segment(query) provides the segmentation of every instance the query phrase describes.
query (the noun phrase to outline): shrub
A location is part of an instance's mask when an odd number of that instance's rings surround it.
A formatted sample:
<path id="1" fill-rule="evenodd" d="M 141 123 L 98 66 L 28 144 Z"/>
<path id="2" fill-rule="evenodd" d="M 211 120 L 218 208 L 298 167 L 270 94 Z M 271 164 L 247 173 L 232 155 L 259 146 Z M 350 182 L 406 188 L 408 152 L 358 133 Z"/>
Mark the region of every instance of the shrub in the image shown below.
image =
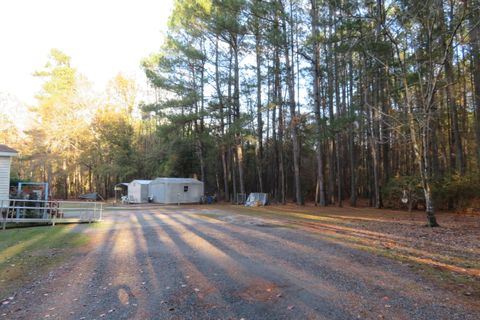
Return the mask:
<path id="1" fill-rule="evenodd" d="M 384 188 L 382 194 L 383 199 L 383 203 L 385 207 L 394 209 L 403 208 L 407 208 L 410 212 L 412 208 L 417 208 L 419 203 L 423 202 L 424 196 L 419 177 L 415 176 L 397 176 L 390 179 L 387 184 Z M 401 200 L 406 200 L 406 203 Z"/>
<path id="2" fill-rule="evenodd" d="M 465 175 L 461 175 L 455 174 L 447 176 L 435 183 L 434 193 L 437 207 L 444 209 L 449 209 L 464 210 L 473 204 L 476 200 L 480 198 L 480 176 L 476 173 Z"/>

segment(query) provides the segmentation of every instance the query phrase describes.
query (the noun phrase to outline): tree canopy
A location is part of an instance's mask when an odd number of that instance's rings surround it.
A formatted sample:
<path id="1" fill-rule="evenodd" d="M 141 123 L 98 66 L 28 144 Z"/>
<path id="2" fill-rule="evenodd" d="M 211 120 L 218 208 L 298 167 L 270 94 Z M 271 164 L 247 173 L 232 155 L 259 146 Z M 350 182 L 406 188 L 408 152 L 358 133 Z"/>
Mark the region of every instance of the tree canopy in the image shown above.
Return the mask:
<path id="1" fill-rule="evenodd" d="M 88 98 L 84 93 L 89 83 L 71 66 L 70 57 L 58 50 L 52 50 L 45 68 L 33 74 L 45 80 L 32 111 L 37 114 L 38 123 L 27 132 L 28 147 L 19 169 L 22 176 L 52 181 L 55 193 L 66 197 L 87 190 L 98 190 L 109 196 L 114 184 L 123 180 L 161 176 L 195 176 L 204 181 L 208 192 L 215 193 L 227 201 L 234 201 L 238 195 L 254 191 L 268 192 L 274 202 L 294 201 L 300 205 L 306 200 L 321 205 L 357 205 L 359 201 L 378 208 L 402 206 L 401 198 L 408 197 L 409 209 L 416 206 L 426 208 L 429 225 L 436 226 L 435 209 L 460 207 L 480 194 L 462 192 L 464 188 L 479 190 L 480 146 L 480 27 L 478 21 L 479 1 L 299 0 L 176 0 L 165 41 L 160 50 L 142 61 L 142 67 L 156 95 L 155 103 L 138 102 L 136 83 L 120 74 L 111 81 L 104 100 Z"/>

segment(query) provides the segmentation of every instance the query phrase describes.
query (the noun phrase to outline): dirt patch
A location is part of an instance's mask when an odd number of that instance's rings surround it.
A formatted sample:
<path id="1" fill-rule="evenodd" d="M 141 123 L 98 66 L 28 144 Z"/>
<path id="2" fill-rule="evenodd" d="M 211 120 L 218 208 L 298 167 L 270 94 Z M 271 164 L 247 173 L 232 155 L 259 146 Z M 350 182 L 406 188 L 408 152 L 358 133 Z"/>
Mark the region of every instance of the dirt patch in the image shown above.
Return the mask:
<path id="1" fill-rule="evenodd" d="M 237 295 L 244 300 L 248 301 L 257 302 L 257 301 L 264 302 L 276 300 L 282 296 L 281 291 L 282 286 L 276 284 L 272 282 L 265 281 L 264 279 L 259 279 L 255 281 L 255 282 L 238 292 Z"/>
<path id="2" fill-rule="evenodd" d="M 476 214 L 461 214 L 453 212 L 438 212 L 437 217 L 441 228 L 425 228 L 425 213 L 418 211 L 410 213 L 405 211 L 391 210 L 381 210 L 369 208 L 346 207 L 342 208 L 332 207 L 321 208 L 310 205 L 301 207 L 290 204 L 251 208 L 246 208 L 242 206 L 217 205 L 216 209 L 221 208 L 236 215 L 230 215 L 228 222 L 235 223 L 246 223 L 242 217 L 251 216 L 250 224 L 259 225 L 283 225 L 307 230 L 316 234 L 324 239 L 398 260 L 449 285 L 453 285 L 468 296 L 472 296 L 480 292 L 480 222 L 480 216 Z"/>
<path id="3" fill-rule="evenodd" d="M 68 250 L 64 248 L 59 249 L 47 248 L 43 249 L 39 249 L 35 251 L 29 252 L 27 255 L 30 257 L 52 257 L 61 254 L 65 253 Z"/>
<path id="4" fill-rule="evenodd" d="M 258 227 L 275 228 L 285 227 L 283 225 L 277 224 L 260 223 L 258 224 L 254 224 Z"/>

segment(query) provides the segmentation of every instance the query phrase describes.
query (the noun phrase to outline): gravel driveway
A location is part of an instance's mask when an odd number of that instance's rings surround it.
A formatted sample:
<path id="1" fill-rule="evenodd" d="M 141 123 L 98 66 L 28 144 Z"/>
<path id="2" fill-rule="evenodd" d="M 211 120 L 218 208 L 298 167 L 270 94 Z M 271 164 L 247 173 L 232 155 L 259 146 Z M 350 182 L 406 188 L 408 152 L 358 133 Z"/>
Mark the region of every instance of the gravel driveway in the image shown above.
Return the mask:
<path id="1" fill-rule="evenodd" d="M 287 227 L 280 222 L 237 215 L 221 210 L 186 206 L 149 208 L 132 211 L 106 211 L 104 223 L 95 227 L 79 226 L 74 230 L 86 233 L 92 238 L 92 244 L 72 260 L 53 271 L 46 277 L 20 290 L 16 295 L 13 303 L 0 307 L 0 314 L 7 319 L 246 319 L 480 319 L 480 313 L 466 297 L 446 291 L 413 271 L 408 266 L 327 240 L 318 235 L 300 229 Z"/>

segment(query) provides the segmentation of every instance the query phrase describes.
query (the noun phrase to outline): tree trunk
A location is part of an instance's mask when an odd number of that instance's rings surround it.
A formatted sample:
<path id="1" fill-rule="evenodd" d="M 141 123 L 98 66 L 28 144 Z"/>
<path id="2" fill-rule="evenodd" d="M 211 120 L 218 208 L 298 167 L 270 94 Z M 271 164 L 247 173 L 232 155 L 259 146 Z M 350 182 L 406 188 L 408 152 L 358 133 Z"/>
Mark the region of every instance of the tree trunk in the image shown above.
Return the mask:
<path id="1" fill-rule="evenodd" d="M 373 104 L 375 99 L 375 90 L 370 89 L 372 85 L 371 83 L 372 79 L 370 77 L 366 77 L 366 84 L 364 88 L 364 102 L 367 106 L 367 125 L 368 143 L 371 157 L 372 161 L 371 165 L 373 174 L 371 177 L 372 178 L 373 194 L 373 206 L 377 209 L 381 207 L 380 198 L 379 171 L 378 173 L 379 164 L 378 143 L 378 139 L 376 135 L 376 114 L 373 108 Z M 368 73 L 368 65 L 366 62 L 365 67 Z M 367 58 L 365 56 L 365 61 Z"/>
<path id="2" fill-rule="evenodd" d="M 336 168 L 337 194 L 337 203 L 338 207 L 343 207 L 343 185 L 342 170 L 343 172 L 342 157 L 340 156 L 341 144 L 341 140 L 340 128 L 335 128 L 335 135 L 336 147 L 335 152 L 336 164 L 335 162 Z M 342 116 L 341 112 L 340 86 L 340 82 L 339 80 L 340 74 L 338 56 L 338 47 L 335 41 L 334 48 L 334 68 L 335 74 L 334 78 L 335 94 L 335 103 L 337 114 L 337 118 L 340 118 Z M 336 21 L 336 18 L 333 20 Z"/>
<path id="3" fill-rule="evenodd" d="M 313 44 L 313 50 L 314 54 L 313 59 L 313 82 L 314 104 L 314 109 L 316 122 L 317 146 L 316 154 L 317 162 L 317 179 L 316 202 L 321 206 L 326 206 L 324 184 L 325 186 L 323 168 L 323 151 L 322 130 L 321 105 L 321 77 L 320 54 L 320 49 L 318 29 L 318 9 L 317 0 L 311 0 L 311 20 Z"/>
<path id="4" fill-rule="evenodd" d="M 276 147 L 275 154 L 278 161 L 278 176 L 276 172 L 274 178 L 278 183 L 277 198 L 282 204 L 286 203 L 285 173 L 283 153 L 284 117 L 283 104 L 281 82 L 280 55 L 280 50 L 277 45 L 274 50 L 274 86 L 275 104 L 278 109 L 278 129 L 277 133 L 278 141 L 274 138 L 274 142 Z M 280 30 L 278 18 L 278 12 L 276 12 L 274 23 L 274 28 L 277 34 L 279 34 Z M 275 117 L 275 108 L 273 116 Z M 274 128 L 275 124 L 273 124 Z"/>
<path id="5" fill-rule="evenodd" d="M 480 0 L 472 0 L 470 7 L 472 11 L 471 13 L 470 24 L 471 30 L 470 34 L 471 40 L 471 51 L 473 63 L 473 85 L 475 108 L 475 131 L 476 141 L 477 163 L 477 167 L 480 172 L 480 24 L 478 23 L 478 19 L 480 16 Z"/>
<path id="6" fill-rule="evenodd" d="M 334 105 L 333 98 L 333 77 L 331 55 L 333 48 L 331 42 L 329 42 L 325 49 L 326 51 L 326 58 L 327 80 L 327 94 L 326 94 L 328 102 L 328 123 L 329 134 L 328 149 L 329 154 L 328 173 L 328 203 L 331 204 L 335 203 L 335 187 L 336 165 L 336 147 L 335 140 L 333 137 L 335 128 L 333 127 L 333 123 L 335 119 L 334 111 L 333 106 Z M 331 17 L 329 23 L 333 24 Z"/>
<path id="7" fill-rule="evenodd" d="M 286 79 L 289 99 L 290 115 L 290 126 L 292 141 L 293 156 L 294 176 L 295 196 L 297 205 L 303 205 L 304 203 L 301 186 L 300 167 L 300 147 L 298 133 L 298 125 L 300 121 L 299 117 L 296 112 L 295 89 L 294 77 L 290 57 L 286 23 L 286 18 L 284 13 L 282 22 L 283 40 L 283 46 L 286 68 Z M 285 13 L 284 9 L 282 3 L 282 12 Z"/>
<path id="8" fill-rule="evenodd" d="M 236 37 L 233 41 L 234 65 L 234 90 L 233 94 L 234 110 L 234 117 L 236 121 L 240 121 L 240 96 L 239 71 L 238 48 L 238 41 Z M 240 193 L 245 194 L 244 178 L 243 157 L 243 150 L 241 134 L 238 127 L 235 134 L 235 143 L 236 145 L 235 150 L 239 176 L 238 175 L 239 181 Z"/>
<path id="9" fill-rule="evenodd" d="M 229 195 L 229 188 L 228 175 L 227 158 L 226 160 L 227 155 L 225 151 L 225 147 L 223 146 L 222 146 L 222 151 L 221 155 L 223 172 L 224 193 L 224 199 L 225 201 L 229 201 L 230 196 Z"/>
<path id="10" fill-rule="evenodd" d="M 256 160 L 258 179 L 259 191 L 263 193 L 263 131 L 262 108 L 262 97 L 261 93 L 262 87 L 261 62 L 261 54 L 260 31 L 257 22 L 257 28 L 255 38 L 256 60 L 257 84 L 257 141 L 255 150 Z"/>
<path id="11" fill-rule="evenodd" d="M 464 165 L 463 152 L 458 121 L 458 114 L 454 86 L 455 81 L 452 63 L 453 59 L 453 50 L 448 50 L 449 52 L 444 65 L 447 84 L 445 90 L 450 118 L 451 130 L 451 138 L 453 146 L 453 150 L 450 152 L 453 158 L 451 161 L 451 166 L 457 173 L 464 174 Z M 439 14 L 439 19 L 441 31 L 442 50 L 445 52 L 447 49 L 447 43 L 446 34 L 451 32 L 450 27 L 448 27 L 446 22 L 443 4 L 443 0 L 437 0 L 437 7 Z"/>
<path id="12" fill-rule="evenodd" d="M 215 84 L 217 93 L 217 97 L 219 105 L 220 121 L 220 127 L 222 143 L 221 150 L 221 154 L 223 173 L 224 195 L 224 200 L 229 202 L 230 198 L 229 192 L 228 165 L 228 160 L 225 143 L 225 129 L 224 108 L 225 108 L 223 96 L 221 91 L 219 67 L 219 62 L 218 39 L 218 35 L 215 44 Z"/>
<path id="13" fill-rule="evenodd" d="M 379 160 L 378 162 L 377 142 L 376 135 L 375 137 L 374 113 L 372 105 L 369 102 L 368 107 L 368 119 L 369 125 L 368 123 L 369 129 L 369 143 L 372 160 L 373 179 L 374 203 L 374 207 L 378 209 L 381 207 L 380 200 L 380 194 L 379 179 L 378 166 Z"/>
<path id="14" fill-rule="evenodd" d="M 411 95 L 407 78 L 408 74 L 404 62 L 400 59 L 402 70 L 402 78 L 405 103 L 407 110 L 408 125 L 416 162 L 419 170 L 422 185 L 424 192 L 427 220 L 427 225 L 430 227 L 435 227 L 439 226 L 435 217 L 435 209 L 431 186 L 430 177 L 428 169 L 428 151 L 427 138 L 429 129 L 428 125 L 429 123 L 427 115 L 427 123 L 423 125 L 422 140 L 418 139 L 419 134 L 415 118 L 413 105 L 411 99 Z M 399 51 L 397 47 L 397 55 L 400 57 Z"/>

